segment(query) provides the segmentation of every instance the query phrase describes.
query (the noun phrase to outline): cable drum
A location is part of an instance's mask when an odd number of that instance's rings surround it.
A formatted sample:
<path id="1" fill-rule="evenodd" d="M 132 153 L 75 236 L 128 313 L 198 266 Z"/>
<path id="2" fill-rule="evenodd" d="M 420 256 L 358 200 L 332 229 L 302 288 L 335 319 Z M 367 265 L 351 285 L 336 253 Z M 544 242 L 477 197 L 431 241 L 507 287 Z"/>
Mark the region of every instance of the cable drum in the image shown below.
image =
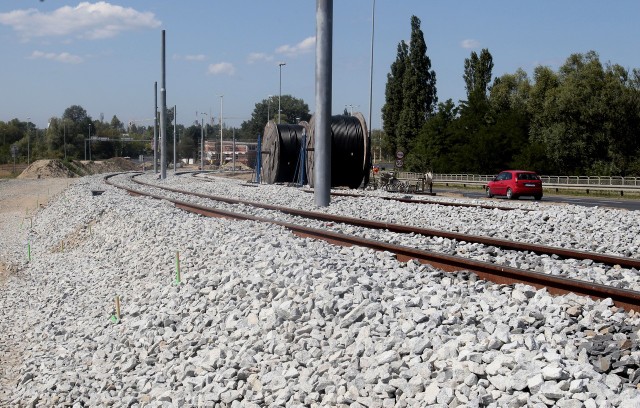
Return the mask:
<path id="1" fill-rule="evenodd" d="M 354 189 L 359 187 L 366 179 L 370 170 L 370 147 L 368 139 L 368 132 L 364 116 L 358 111 L 351 116 L 345 115 L 331 116 L 331 187 L 341 187 L 345 186 Z M 309 186 L 314 187 L 314 169 L 315 165 L 314 154 L 315 132 L 315 114 L 309 122 L 309 135 L 307 143 L 308 156 L 307 161 L 307 175 Z"/>
<path id="2" fill-rule="evenodd" d="M 263 181 L 269 184 L 293 182 L 300 152 L 304 127 L 300 125 L 290 124 L 277 124 L 272 120 L 266 124 L 263 136 L 262 149 L 262 158 L 261 177 Z"/>

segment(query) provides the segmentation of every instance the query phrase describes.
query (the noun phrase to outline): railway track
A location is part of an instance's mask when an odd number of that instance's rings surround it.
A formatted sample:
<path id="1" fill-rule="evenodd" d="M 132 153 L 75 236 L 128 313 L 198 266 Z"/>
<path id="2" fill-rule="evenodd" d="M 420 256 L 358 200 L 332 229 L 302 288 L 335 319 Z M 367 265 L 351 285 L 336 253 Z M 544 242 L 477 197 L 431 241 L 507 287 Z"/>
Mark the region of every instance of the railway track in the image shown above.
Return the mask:
<path id="1" fill-rule="evenodd" d="M 383 200 L 415 204 L 429 204 L 453 207 L 479 208 L 492 210 L 495 209 L 504 211 L 519 210 L 527 212 L 532 210 L 524 208 L 480 204 L 455 202 L 424 199 L 413 199 L 415 198 L 388 196 L 376 195 L 375 198 Z M 337 192 L 333 191 L 330 196 L 339 197 L 349 197 L 360 198 L 367 197 L 371 198 L 373 196 L 355 193 Z M 193 172 L 183 172 L 178 174 L 183 175 L 190 174 L 192 177 L 209 182 L 215 181 L 206 177 L 206 172 L 195 171 Z M 313 193 L 313 189 L 305 189 L 301 191 L 308 193 Z"/>
<path id="2" fill-rule="evenodd" d="M 546 288 L 550 293 L 559 294 L 573 293 L 597 299 L 611 298 L 616 306 L 629 310 L 640 310 L 640 292 L 605 285 L 566 277 L 558 276 L 450 255 L 435 252 L 327 230 L 305 226 L 290 222 L 202 205 L 114 183 L 111 179 L 116 175 L 106 176 L 105 181 L 109 184 L 126 190 L 133 195 L 147 196 L 171 202 L 177 207 L 187 211 L 207 216 L 272 223 L 289 229 L 298 236 L 324 240 L 334 244 L 346 246 L 358 245 L 376 250 L 394 253 L 400 261 L 415 260 L 449 272 L 467 270 L 474 272 L 481 278 L 502 284 L 524 283 L 539 288 Z M 438 232 L 424 229 L 418 232 L 414 228 L 396 224 L 384 223 L 294 209 L 277 206 L 197 193 L 160 186 L 136 180 L 129 174 L 131 180 L 143 187 L 161 189 L 171 193 L 185 194 L 235 205 L 241 204 L 327 222 L 350 223 L 368 228 L 393 230 L 404 233 L 419 233 Z M 609 265 L 619 265 L 632 268 L 639 268 L 640 260 L 596 253 L 520 243 L 486 237 L 472 237 L 476 242 L 494 246 L 502 245 L 506 248 L 524 251 L 538 252 L 565 258 L 589 259 Z M 451 239 L 464 239 L 468 241 L 471 237 L 455 233 Z"/>

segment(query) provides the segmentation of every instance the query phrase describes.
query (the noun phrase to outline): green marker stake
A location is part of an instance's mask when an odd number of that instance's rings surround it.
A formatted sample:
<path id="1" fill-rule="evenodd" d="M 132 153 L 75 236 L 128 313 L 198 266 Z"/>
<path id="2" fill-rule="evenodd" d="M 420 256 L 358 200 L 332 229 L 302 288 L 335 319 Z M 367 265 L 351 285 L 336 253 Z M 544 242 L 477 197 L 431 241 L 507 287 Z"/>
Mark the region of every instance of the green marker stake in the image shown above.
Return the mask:
<path id="1" fill-rule="evenodd" d="M 31 251 L 30 242 L 28 242 L 28 261 L 31 262 Z"/>
<path id="2" fill-rule="evenodd" d="M 180 274 L 180 268 L 179 251 L 176 251 L 176 256 L 175 260 L 176 266 L 175 283 L 177 284 L 179 284 L 181 283 Z"/>

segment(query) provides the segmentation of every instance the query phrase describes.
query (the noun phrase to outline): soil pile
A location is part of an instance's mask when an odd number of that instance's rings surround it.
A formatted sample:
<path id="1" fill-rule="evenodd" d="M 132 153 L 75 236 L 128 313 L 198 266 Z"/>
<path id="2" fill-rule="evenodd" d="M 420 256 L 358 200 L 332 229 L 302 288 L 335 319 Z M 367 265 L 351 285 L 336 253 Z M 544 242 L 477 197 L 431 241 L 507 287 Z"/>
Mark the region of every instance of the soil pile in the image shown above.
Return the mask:
<path id="1" fill-rule="evenodd" d="M 22 179 L 55 178 L 62 178 L 83 177 L 81 176 L 103 173 L 140 170 L 140 166 L 124 158 L 113 158 L 102 161 L 76 161 L 64 162 L 60 160 L 40 160 L 36 161 L 26 168 L 18 177 Z"/>
<path id="2" fill-rule="evenodd" d="M 72 163 L 75 168 L 74 172 L 82 176 L 103 173 L 126 171 L 131 171 L 140 170 L 140 166 L 124 158 L 113 158 L 103 161 L 73 161 Z"/>
<path id="3" fill-rule="evenodd" d="M 65 178 L 76 177 L 76 175 L 59 160 L 37 160 L 29 165 L 17 178 L 22 179 L 56 178 Z"/>

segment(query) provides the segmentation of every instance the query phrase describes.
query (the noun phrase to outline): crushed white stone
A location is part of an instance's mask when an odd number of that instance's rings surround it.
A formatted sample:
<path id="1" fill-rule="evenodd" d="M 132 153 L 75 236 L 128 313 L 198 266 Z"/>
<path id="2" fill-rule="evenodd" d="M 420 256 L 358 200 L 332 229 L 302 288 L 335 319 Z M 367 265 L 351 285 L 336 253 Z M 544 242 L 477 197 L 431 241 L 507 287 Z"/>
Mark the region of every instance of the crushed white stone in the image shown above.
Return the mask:
<path id="1" fill-rule="evenodd" d="M 0 348 L 3 357 L 23 343 L 20 364 L 2 375 L 16 378 L 0 399 L 4 405 L 73 406 L 368 406 L 551 406 L 639 406 L 639 317 L 613 307 L 610 301 L 598 302 L 575 296 L 552 297 L 547 292 L 522 285 L 504 286 L 483 281 L 468 273 L 449 274 L 414 262 L 399 263 L 390 255 L 356 247 L 344 248 L 297 237 L 280 227 L 259 223 L 206 218 L 182 212 L 166 201 L 132 197 L 94 176 L 82 178 L 36 215 L 32 230 L 13 230 L 20 242 L 31 242 L 33 260 L 26 264 L 22 250 L 8 255 L 18 270 L 1 286 L 0 308 L 7 312 L 0 321 Z M 597 224 L 601 210 L 556 209 L 541 206 L 536 217 L 522 212 L 495 217 L 520 217 L 523 224 L 544 218 L 556 228 L 586 226 L 586 219 L 593 221 L 593 234 L 569 233 L 545 234 L 587 240 L 604 231 Z M 483 225 L 491 211 L 448 209 L 450 216 L 427 217 L 463 230 L 467 224 Z M 297 199 L 282 186 L 237 187 L 308 207 L 313 195 L 297 192 Z M 365 198 L 348 205 L 345 198 L 328 210 L 365 208 Z M 604 238 L 596 243 L 605 252 L 619 253 L 619 244 Z M 121 298 L 120 324 L 110 321 L 116 294 Z M 180 256 L 181 283 L 175 283 L 176 252 Z M 543 223 L 521 229 L 531 234 Z M 177 178 L 166 183 L 192 183 Z M 539 242 L 550 244 L 543 232 Z M 558 220 L 563 213 L 574 221 Z M 102 195 L 93 195 L 91 190 L 105 190 Z M 503 218 L 505 227 L 514 223 Z"/>

